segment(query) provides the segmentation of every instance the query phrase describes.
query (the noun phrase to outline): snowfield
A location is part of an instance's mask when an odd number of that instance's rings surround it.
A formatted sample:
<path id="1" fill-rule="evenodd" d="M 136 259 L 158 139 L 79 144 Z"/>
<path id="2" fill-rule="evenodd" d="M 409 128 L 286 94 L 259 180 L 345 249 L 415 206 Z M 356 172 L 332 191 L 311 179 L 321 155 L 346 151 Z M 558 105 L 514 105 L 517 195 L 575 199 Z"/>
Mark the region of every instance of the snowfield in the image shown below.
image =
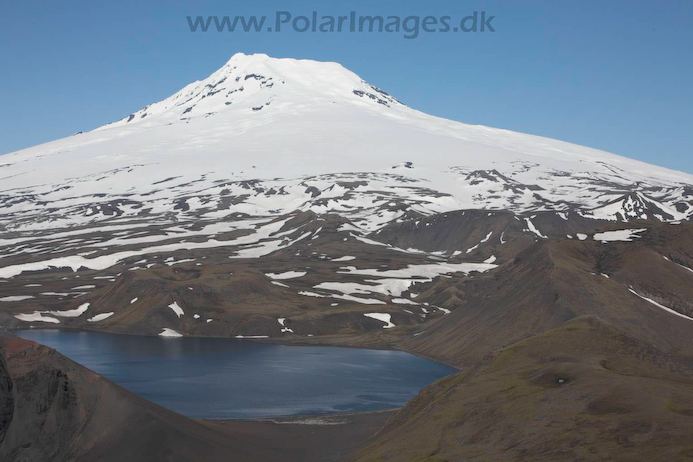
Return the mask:
<path id="1" fill-rule="evenodd" d="M 292 279 L 301 277 L 307 274 L 305 271 L 289 271 L 282 273 L 266 273 L 266 276 L 270 278 L 270 279 L 279 280 Z"/>
<path id="2" fill-rule="evenodd" d="M 4 297 L 0 297 L 0 302 L 17 302 L 26 300 L 34 298 L 33 296 L 6 296 Z"/>
<path id="3" fill-rule="evenodd" d="M 657 307 L 670 313 L 680 317 L 688 320 L 693 321 L 693 318 L 685 315 L 665 306 L 649 298 L 639 294 L 635 291 L 633 289 L 629 289 L 629 291 L 638 297 L 648 302 Z"/>
<path id="4" fill-rule="evenodd" d="M 155 239 L 151 236 L 135 236 L 128 231 L 148 226 L 141 216 L 184 219 L 193 215 L 214 221 L 239 213 L 255 216 L 275 216 L 298 210 L 319 213 L 336 212 L 349 215 L 358 229 L 371 232 L 405 216 L 401 204 L 424 214 L 471 208 L 523 211 L 550 210 L 560 203 L 559 213 L 572 206 L 586 216 L 611 220 L 626 220 L 648 216 L 666 221 L 685 220 L 693 214 L 693 208 L 686 198 L 686 188 L 693 184 L 692 176 L 601 151 L 559 141 L 482 126 L 469 125 L 424 114 L 406 106 L 338 64 L 237 54 L 215 73 L 116 122 L 93 130 L 2 156 L 0 196 L 11 195 L 15 200 L 0 202 L 0 227 L 15 231 L 51 232 L 54 236 L 79 238 L 81 231 L 68 228 L 118 218 L 103 226 L 124 234 L 119 242 Z M 27 237 L 0 238 L 0 245 L 10 245 Z M 71 266 L 80 262 L 61 261 L 60 265 Z M 529 230 L 542 237 L 528 220 Z M 127 218 L 141 223 L 118 223 Z M 229 208 L 228 198 L 237 198 Z M 249 248 L 242 257 L 254 254 Z"/>
<path id="5" fill-rule="evenodd" d="M 176 331 L 172 329 L 168 328 L 163 328 L 162 332 L 158 334 L 159 336 L 164 337 L 182 337 L 183 335 Z"/>
<path id="6" fill-rule="evenodd" d="M 14 316 L 16 319 L 27 322 L 43 322 L 59 324 L 61 322 L 57 319 L 49 316 L 44 316 L 42 312 L 37 311 L 31 314 L 18 314 Z"/>
<path id="7" fill-rule="evenodd" d="M 391 315 L 386 313 L 365 313 L 364 316 L 372 318 L 382 322 L 386 324 L 386 325 L 382 327 L 385 329 L 391 328 L 396 326 L 390 321 L 391 319 Z"/>
<path id="8" fill-rule="evenodd" d="M 88 322 L 98 322 L 106 319 L 110 317 L 115 313 L 113 312 L 105 312 L 107 313 L 102 313 L 94 316 L 91 318 L 87 319 Z"/>
<path id="9" fill-rule="evenodd" d="M 179 306 L 177 302 L 175 302 L 167 306 L 179 317 L 179 318 L 184 315 L 184 313 L 183 309 Z"/>
<path id="10" fill-rule="evenodd" d="M 603 232 L 599 233 L 595 233 L 593 237 L 595 241 L 601 241 L 602 243 L 611 242 L 629 242 L 636 238 L 642 237 L 639 234 L 647 230 L 645 227 L 640 229 L 631 229 L 612 231 Z"/>

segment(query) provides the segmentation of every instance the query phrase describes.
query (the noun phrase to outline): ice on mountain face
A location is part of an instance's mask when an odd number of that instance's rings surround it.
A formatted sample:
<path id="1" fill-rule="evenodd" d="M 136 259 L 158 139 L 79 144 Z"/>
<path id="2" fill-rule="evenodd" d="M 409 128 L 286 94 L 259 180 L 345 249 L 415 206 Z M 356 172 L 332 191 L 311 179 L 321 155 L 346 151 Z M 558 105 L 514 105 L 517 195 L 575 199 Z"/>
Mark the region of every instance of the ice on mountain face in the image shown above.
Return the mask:
<path id="1" fill-rule="evenodd" d="M 56 311 L 36 311 L 31 314 L 21 314 L 15 315 L 15 318 L 22 321 L 31 322 L 40 321 L 38 322 L 59 323 L 61 322 L 52 316 L 72 318 L 80 316 L 86 312 L 90 306 L 90 303 L 84 303 L 77 308 L 72 310 Z"/>
<path id="2" fill-rule="evenodd" d="M 356 259 L 356 257 L 352 256 L 345 256 L 341 257 L 332 259 L 333 262 L 338 262 L 351 261 Z"/>
<path id="3" fill-rule="evenodd" d="M 364 316 L 375 319 L 382 322 L 386 324 L 383 328 L 386 329 L 394 327 L 397 327 L 391 321 L 391 315 L 386 313 L 365 313 Z"/>
<path id="4" fill-rule="evenodd" d="M 593 239 L 597 241 L 601 241 L 602 243 L 619 241 L 624 242 L 629 242 L 636 238 L 642 237 L 639 234 L 647 230 L 645 227 L 640 229 L 631 229 L 611 231 L 603 232 L 594 234 Z"/>
<path id="5" fill-rule="evenodd" d="M 17 302 L 35 298 L 32 296 L 6 296 L 4 297 L 0 297 L 0 302 Z"/>
<path id="6" fill-rule="evenodd" d="M 88 322 L 99 322 L 104 320 L 110 317 L 115 313 L 113 312 L 107 312 L 105 313 L 101 313 L 96 315 L 91 318 L 87 319 Z"/>
<path id="7" fill-rule="evenodd" d="M 653 218 L 663 221 L 681 220 L 686 219 L 688 215 L 677 210 L 675 203 L 670 206 L 666 205 L 640 192 L 633 192 L 617 199 L 596 209 L 588 210 L 582 213 L 585 216 L 599 219 L 617 221 L 628 221 L 634 219 L 648 219 Z"/>
<path id="8" fill-rule="evenodd" d="M 470 253 L 478 248 L 481 244 L 485 243 L 489 240 L 493 233 L 492 231 L 488 233 L 485 238 L 482 239 L 479 243 L 472 247 L 466 250 L 466 253 Z"/>
<path id="9" fill-rule="evenodd" d="M 369 296 L 375 294 L 400 298 L 403 293 L 410 289 L 413 284 L 423 282 L 429 282 L 438 276 L 459 273 L 469 274 L 474 271 L 483 272 L 497 267 L 497 265 L 486 263 L 471 263 L 453 264 L 442 263 L 438 264 L 418 265 L 410 265 L 406 268 L 389 270 L 371 269 L 358 269 L 354 267 L 347 267 L 337 273 L 343 274 L 369 276 L 378 278 L 364 280 L 365 283 L 347 282 L 322 282 L 313 288 L 330 292 L 339 292 L 330 296 L 334 298 L 340 298 L 345 300 L 368 304 L 386 304 L 382 300 L 371 298 L 362 298 L 361 295 Z"/>
<path id="10" fill-rule="evenodd" d="M 179 318 L 184 315 L 184 313 L 183 309 L 179 306 L 177 302 L 175 302 L 167 306 L 179 317 Z"/>
<path id="11" fill-rule="evenodd" d="M 293 333 L 293 330 L 285 326 L 285 324 L 286 318 L 278 318 L 277 320 L 281 327 L 281 332 L 284 333 Z"/>
<path id="12" fill-rule="evenodd" d="M 283 273 L 266 273 L 265 275 L 271 279 L 278 280 L 292 279 L 304 276 L 307 274 L 305 271 L 288 271 Z"/>
<path id="13" fill-rule="evenodd" d="M 332 297 L 348 301 L 359 303 L 372 305 L 375 304 L 387 304 L 380 300 L 368 298 L 363 298 L 350 295 L 346 294 L 333 294 Z"/>
<path id="14" fill-rule="evenodd" d="M 51 317 L 43 315 L 43 312 L 38 311 L 31 314 L 18 314 L 14 316 L 17 320 L 28 322 L 42 322 L 53 323 L 57 324 L 61 322 L 58 319 Z"/>
<path id="15" fill-rule="evenodd" d="M 314 292 L 308 291 L 299 291 L 298 294 L 300 295 L 312 297 L 323 298 L 327 296 L 323 295 Z"/>
<path id="16" fill-rule="evenodd" d="M 629 288 L 629 291 L 638 297 L 670 313 L 691 321 L 693 321 L 693 318 L 687 316 L 674 310 L 663 305 L 655 301 L 650 298 L 641 295 L 634 290 Z"/>
<path id="17" fill-rule="evenodd" d="M 528 228 L 528 231 L 544 239 L 548 238 L 540 232 L 533 223 L 530 218 L 525 218 L 526 223 Z"/>
<path id="18" fill-rule="evenodd" d="M 665 256 L 663 256 L 664 259 L 671 262 L 684 269 L 688 271 L 693 273 L 693 269 L 692 269 L 688 267 L 672 261 L 671 259 Z"/>
<path id="19" fill-rule="evenodd" d="M 47 313 L 55 316 L 64 317 L 76 317 L 80 316 L 86 312 L 90 306 L 90 303 L 84 303 L 77 308 L 72 310 L 60 311 L 48 311 Z"/>

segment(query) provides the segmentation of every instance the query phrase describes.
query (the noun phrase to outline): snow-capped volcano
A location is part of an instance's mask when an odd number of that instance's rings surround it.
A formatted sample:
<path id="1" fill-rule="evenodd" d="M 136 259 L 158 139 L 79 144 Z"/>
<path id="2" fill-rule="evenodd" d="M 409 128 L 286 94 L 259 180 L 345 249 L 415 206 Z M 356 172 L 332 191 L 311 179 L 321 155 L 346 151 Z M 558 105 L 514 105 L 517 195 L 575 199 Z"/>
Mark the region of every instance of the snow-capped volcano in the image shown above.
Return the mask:
<path id="1" fill-rule="evenodd" d="M 649 245 L 662 239 L 657 233 L 684 233 L 687 227 L 655 223 L 689 220 L 693 213 L 693 176 L 560 141 L 442 119 L 416 111 L 337 64 L 236 54 L 227 64 L 206 79 L 190 85 L 170 97 L 98 129 L 3 156 L 0 162 L 0 324 L 20 326 L 32 323 L 169 336 L 206 335 L 248 338 L 348 334 L 419 325 L 452 312 L 466 297 L 457 284 L 488 272 L 501 273 L 522 252 L 573 243 L 589 255 L 597 241 L 595 231 Z M 654 264 L 689 275 L 688 254 L 675 248 L 653 250 Z M 650 285 L 623 278 L 623 296 L 654 296 Z M 602 275 L 606 261 L 578 265 L 587 274 Z M 662 306 L 682 305 L 677 313 L 687 315 L 688 305 L 659 297 Z"/>
<path id="2" fill-rule="evenodd" d="M 644 217 L 648 212 L 620 211 L 620 199 L 636 193 L 644 206 L 658 204 L 651 215 L 662 220 L 683 220 L 693 215 L 693 176 L 569 143 L 482 126 L 474 126 L 434 117 L 408 107 L 338 64 L 238 54 L 208 78 L 189 85 L 167 99 L 148 106 L 120 120 L 91 131 L 2 156 L 0 168 L 0 227 L 9 230 L 76 225 L 109 218 L 149 215 L 173 217 L 199 210 L 214 218 L 235 211 L 256 215 L 274 215 L 296 210 L 339 211 L 365 218 L 355 224 L 371 231 L 405 216 L 408 209 L 421 214 L 470 208 L 507 209 L 518 212 L 573 209 L 586 216 L 612 220 Z"/>
<path id="3" fill-rule="evenodd" d="M 179 336 L 252 339 L 291 344 L 400 349 L 464 369 L 460 374 L 437 382 L 399 411 L 387 415 L 385 437 L 364 445 L 355 457 L 396 460 L 428 457 L 432 446 L 442 448 L 438 456 L 456 460 L 487 453 L 489 458 L 514 459 L 530 454 L 566 459 L 600 447 L 623 458 L 623 448 L 643 460 L 659 454 L 691 454 L 691 335 L 693 323 L 693 176 L 560 141 L 437 118 L 414 110 L 337 64 L 238 54 L 211 76 L 113 123 L 87 132 L 0 157 L 0 328 L 48 327 L 167 337 L 165 351 L 180 349 Z M 0 402 L 0 418 L 13 426 L 0 429 L 1 452 L 33 460 L 63 459 L 79 440 L 89 453 L 75 452 L 74 459 L 97 458 L 123 440 L 151 447 L 164 440 L 184 442 L 141 456 L 180 453 L 179 458 L 218 460 L 215 444 L 223 454 L 248 433 L 231 426 L 204 435 L 200 425 L 138 399 L 132 407 L 122 389 L 113 391 L 70 361 L 0 331 Z M 524 426 L 528 408 L 540 418 L 517 437 L 504 430 Z M 481 444 L 456 444 L 474 440 L 479 428 L 496 427 Z M 582 437 L 573 454 L 565 450 L 577 429 Z M 376 428 L 372 416 L 360 421 L 371 436 Z M 263 442 L 279 434 L 253 427 Z M 356 449 L 357 438 L 351 429 L 344 441 Z M 582 422 L 601 421 L 592 435 Z M 113 438 L 102 438 L 105 421 Z M 246 453 L 259 459 L 256 445 Z M 185 440 L 186 428 L 198 435 Z M 517 412 L 506 413 L 509 401 Z"/>

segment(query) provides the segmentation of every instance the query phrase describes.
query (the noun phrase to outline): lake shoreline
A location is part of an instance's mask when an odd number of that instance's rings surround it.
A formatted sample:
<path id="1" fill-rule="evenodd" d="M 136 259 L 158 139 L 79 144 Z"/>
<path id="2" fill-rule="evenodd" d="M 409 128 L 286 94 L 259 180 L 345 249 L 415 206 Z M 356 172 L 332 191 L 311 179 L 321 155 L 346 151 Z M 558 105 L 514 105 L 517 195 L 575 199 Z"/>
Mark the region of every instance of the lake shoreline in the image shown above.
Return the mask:
<path id="1" fill-rule="evenodd" d="M 333 335 L 327 336 L 319 336 L 304 338 L 289 337 L 285 338 L 276 337 L 262 338 L 239 338 L 223 336 L 211 336 L 185 335 L 181 337 L 160 337 L 169 340 L 175 340 L 183 338 L 240 340 L 250 341 L 256 343 L 288 346 L 348 348 L 354 349 L 384 351 L 395 351 L 407 353 L 423 359 L 447 366 L 454 369 L 458 372 L 462 370 L 459 366 L 434 356 L 427 355 L 418 351 L 406 348 L 400 348 L 395 344 L 382 341 L 381 342 L 367 334 L 345 335 Z M 13 332 L 24 330 L 56 330 L 68 332 L 89 332 L 138 337 L 159 338 L 159 335 L 144 334 L 84 328 L 64 327 L 52 325 L 30 325 L 32 326 L 4 328 Z M 366 344 L 356 344 L 352 340 L 367 338 Z"/>
<path id="2" fill-rule="evenodd" d="M 266 419 L 203 420 L 199 422 L 209 428 L 227 435 L 244 435 L 250 444 L 268 444 L 284 448 L 286 454 L 291 454 L 291 460 L 351 461 L 356 453 L 368 445 L 399 409 L 350 413 Z M 328 419 L 333 421 L 338 419 L 338 423 L 305 423 L 306 420 L 317 419 Z"/>

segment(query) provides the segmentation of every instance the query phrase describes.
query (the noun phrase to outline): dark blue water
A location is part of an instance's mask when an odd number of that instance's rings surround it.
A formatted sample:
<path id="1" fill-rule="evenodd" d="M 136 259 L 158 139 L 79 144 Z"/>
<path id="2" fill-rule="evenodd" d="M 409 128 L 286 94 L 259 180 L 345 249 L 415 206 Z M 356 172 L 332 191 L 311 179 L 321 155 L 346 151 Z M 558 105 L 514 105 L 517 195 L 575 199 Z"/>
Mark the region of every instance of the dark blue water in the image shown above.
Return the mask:
<path id="1" fill-rule="evenodd" d="M 402 352 L 326 347 L 304 347 L 263 344 L 233 339 L 141 337 L 89 332 L 69 332 L 43 329 L 17 331 L 19 336 L 51 347 L 77 362 L 149 400 L 190 417 L 214 419 L 271 417 L 291 415 L 365 411 L 394 408 L 404 404 L 422 388 L 440 378 L 455 372 L 452 368 Z"/>

